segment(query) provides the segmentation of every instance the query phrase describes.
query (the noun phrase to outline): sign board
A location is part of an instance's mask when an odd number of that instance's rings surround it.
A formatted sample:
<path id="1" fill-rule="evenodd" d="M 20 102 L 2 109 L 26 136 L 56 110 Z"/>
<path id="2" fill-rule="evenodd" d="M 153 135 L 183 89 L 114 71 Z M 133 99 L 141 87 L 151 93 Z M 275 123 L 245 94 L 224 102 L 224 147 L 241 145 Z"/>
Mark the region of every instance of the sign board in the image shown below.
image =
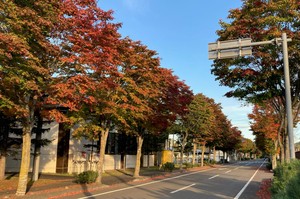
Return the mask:
<path id="1" fill-rule="evenodd" d="M 239 48 L 223 50 L 215 51 L 210 51 L 209 54 L 209 59 L 221 59 L 232 58 L 240 56 L 247 56 L 252 55 L 252 47 L 244 47 L 246 48 L 242 48 L 238 49 Z"/>
<path id="2" fill-rule="evenodd" d="M 230 40 L 222 41 L 218 41 L 213 43 L 209 43 L 208 46 L 209 55 L 209 59 L 220 59 L 231 58 L 239 56 L 243 56 L 252 55 L 251 40 L 250 38 L 245 38 L 247 39 Z"/>
<path id="3" fill-rule="evenodd" d="M 230 49 L 234 48 L 247 47 L 251 46 L 251 38 L 246 38 L 246 39 L 228 40 L 224 41 L 220 41 L 208 44 L 208 49 L 210 53 L 210 51 L 223 50 Z"/>

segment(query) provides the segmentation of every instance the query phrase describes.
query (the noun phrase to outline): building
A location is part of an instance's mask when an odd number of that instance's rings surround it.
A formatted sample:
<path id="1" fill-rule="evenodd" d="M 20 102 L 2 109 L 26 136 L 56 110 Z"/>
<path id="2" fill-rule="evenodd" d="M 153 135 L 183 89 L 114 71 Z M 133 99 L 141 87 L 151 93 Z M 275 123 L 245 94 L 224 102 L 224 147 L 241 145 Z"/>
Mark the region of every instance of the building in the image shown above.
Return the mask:
<path id="1" fill-rule="evenodd" d="M 99 155 L 97 152 L 97 140 L 93 141 L 85 139 L 77 139 L 71 136 L 72 130 L 66 130 L 63 125 L 55 122 L 44 125 L 44 128 L 49 128 L 49 131 L 43 134 L 41 138 L 51 140 L 50 144 L 41 148 L 40 159 L 39 172 L 44 173 L 79 173 L 88 170 L 96 170 L 99 159 Z M 134 168 L 135 166 L 136 157 L 135 153 L 136 147 L 135 139 L 129 137 L 115 132 L 111 132 L 108 137 L 106 152 L 104 163 L 104 170 L 111 170 L 125 168 Z M 19 149 L 17 155 L 13 156 L 8 156 L 6 162 L 6 172 L 19 172 L 21 161 L 21 149 Z M 154 166 L 155 155 L 153 153 L 143 156 L 142 161 L 142 166 Z M 31 157 L 30 171 L 32 171 L 33 161 L 33 154 Z M 119 141 L 126 145 L 125 148 Z M 32 148 L 32 155 L 33 153 L 33 146 Z"/>

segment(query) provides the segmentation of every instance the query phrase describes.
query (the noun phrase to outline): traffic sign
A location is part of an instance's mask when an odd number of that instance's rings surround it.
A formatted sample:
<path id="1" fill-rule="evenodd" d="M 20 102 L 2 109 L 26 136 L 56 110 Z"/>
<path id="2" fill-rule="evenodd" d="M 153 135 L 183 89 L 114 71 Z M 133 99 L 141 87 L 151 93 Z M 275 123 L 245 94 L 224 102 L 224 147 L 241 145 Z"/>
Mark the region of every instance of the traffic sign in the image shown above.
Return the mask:
<path id="1" fill-rule="evenodd" d="M 247 47 L 251 46 L 251 38 L 244 38 L 246 39 L 229 40 L 223 41 L 219 41 L 212 43 L 210 43 L 208 44 L 209 52 L 212 51 L 223 50 L 243 47 Z"/>
<path id="2" fill-rule="evenodd" d="M 240 48 L 221 50 L 210 51 L 209 54 L 209 59 L 219 59 L 232 58 L 240 56 L 247 56 L 252 55 L 252 47 L 247 47 L 243 48 Z"/>
<path id="3" fill-rule="evenodd" d="M 220 59 L 231 58 L 239 56 L 245 56 L 252 55 L 251 40 L 250 38 L 245 38 L 247 39 L 228 40 L 224 41 L 218 41 L 213 43 L 209 43 L 208 46 L 209 55 L 209 59 Z"/>

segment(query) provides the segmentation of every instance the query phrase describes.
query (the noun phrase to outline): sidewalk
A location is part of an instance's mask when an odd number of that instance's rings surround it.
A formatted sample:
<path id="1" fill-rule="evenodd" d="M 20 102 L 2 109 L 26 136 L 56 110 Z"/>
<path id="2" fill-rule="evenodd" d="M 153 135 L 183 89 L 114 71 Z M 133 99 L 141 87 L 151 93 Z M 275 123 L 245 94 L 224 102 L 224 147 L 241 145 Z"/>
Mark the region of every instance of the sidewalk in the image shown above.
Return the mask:
<path id="1" fill-rule="evenodd" d="M 39 180 L 33 183 L 28 185 L 28 190 L 25 196 L 21 197 L 18 197 L 15 195 L 17 187 L 18 181 L 18 176 L 14 175 L 8 175 L 6 180 L 0 181 L 0 198 L 30 198 L 34 199 L 57 198 L 68 198 L 68 196 L 75 195 L 79 193 L 96 190 L 103 189 L 113 186 L 117 186 L 124 183 L 136 182 L 137 183 L 141 181 L 152 180 L 158 178 L 162 178 L 173 175 L 177 175 L 181 171 L 176 170 L 171 173 L 169 172 L 165 172 L 156 168 L 141 168 L 140 174 L 140 178 L 136 179 L 132 177 L 133 169 L 128 169 L 125 171 L 121 170 L 117 170 L 107 171 L 103 174 L 102 181 L 102 186 L 96 183 L 88 184 L 77 184 L 74 177 L 69 175 L 47 174 L 41 174 Z M 210 168 L 212 168 L 208 166 L 198 167 L 187 170 L 189 171 L 200 170 L 204 170 Z M 188 172 L 184 170 L 182 172 Z"/>

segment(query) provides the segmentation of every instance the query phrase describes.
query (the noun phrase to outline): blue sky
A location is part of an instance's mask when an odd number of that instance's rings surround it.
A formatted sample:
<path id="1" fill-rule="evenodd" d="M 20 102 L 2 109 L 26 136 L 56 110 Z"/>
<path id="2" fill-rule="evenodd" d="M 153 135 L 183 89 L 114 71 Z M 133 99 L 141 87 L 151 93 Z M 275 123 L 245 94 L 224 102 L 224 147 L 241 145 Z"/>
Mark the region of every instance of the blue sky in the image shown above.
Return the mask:
<path id="1" fill-rule="evenodd" d="M 242 6 L 241 0 L 212 0 L 208 1 L 194 0 L 98 0 L 98 5 L 102 10 L 114 10 L 115 22 L 122 22 L 122 27 L 119 31 L 123 37 L 128 36 L 134 40 L 140 40 L 143 44 L 147 45 L 149 49 L 157 51 L 161 60 L 161 66 L 172 69 L 176 75 L 188 85 L 190 86 L 194 93 L 202 93 L 208 97 L 213 98 L 216 103 L 221 103 L 225 114 L 231 122 L 241 130 L 244 137 L 254 139 L 252 132 L 249 131 L 249 121 L 247 116 L 251 111 L 252 108 L 235 99 L 229 99 L 223 96 L 229 89 L 225 87 L 221 87 L 210 72 L 212 61 L 208 59 L 208 43 L 216 41 L 217 37 L 216 32 L 220 27 L 218 23 L 220 19 L 227 21 L 228 11 L 232 9 Z M 299 134 L 299 130 L 294 133 Z"/>

